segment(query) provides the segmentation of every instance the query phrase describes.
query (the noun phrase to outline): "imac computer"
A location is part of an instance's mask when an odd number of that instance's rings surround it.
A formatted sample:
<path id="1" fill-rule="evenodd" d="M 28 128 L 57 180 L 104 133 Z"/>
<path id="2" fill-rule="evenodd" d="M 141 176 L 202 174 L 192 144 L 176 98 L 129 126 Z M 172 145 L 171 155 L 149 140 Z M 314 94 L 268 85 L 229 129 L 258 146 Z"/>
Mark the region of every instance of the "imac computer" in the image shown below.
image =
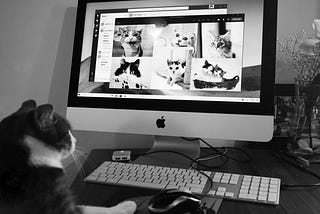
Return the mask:
<path id="1" fill-rule="evenodd" d="M 275 65 L 277 0 L 129 0 L 125 1 L 79 0 L 78 5 L 67 111 L 67 117 L 75 129 L 79 130 L 138 134 L 171 137 L 184 137 L 250 141 L 269 141 L 273 134 L 273 105 Z"/>

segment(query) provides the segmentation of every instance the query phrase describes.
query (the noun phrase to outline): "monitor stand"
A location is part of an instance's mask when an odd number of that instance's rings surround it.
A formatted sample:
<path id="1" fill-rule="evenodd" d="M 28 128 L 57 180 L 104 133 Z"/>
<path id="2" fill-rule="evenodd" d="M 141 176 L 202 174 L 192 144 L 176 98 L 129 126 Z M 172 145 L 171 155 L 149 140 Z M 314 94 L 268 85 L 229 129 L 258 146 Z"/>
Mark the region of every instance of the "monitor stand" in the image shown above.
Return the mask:
<path id="1" fill-rule="evenodd" d="M 174 167 L 190 167 L 191 160 L 181 155 L 176 153 L 180 153 L 189 157 L 193 159 L 199 158 L 200 154 L 200 140 L 187 140 L 180 137 L 162 136 L 155 136 L 153 146 L 148 152 L 153 152 L 145 157 L 153 159 L 151 161 L 162 166 L 164 165 Z M 144 160 L 147 161 L 149 160 Z"/>

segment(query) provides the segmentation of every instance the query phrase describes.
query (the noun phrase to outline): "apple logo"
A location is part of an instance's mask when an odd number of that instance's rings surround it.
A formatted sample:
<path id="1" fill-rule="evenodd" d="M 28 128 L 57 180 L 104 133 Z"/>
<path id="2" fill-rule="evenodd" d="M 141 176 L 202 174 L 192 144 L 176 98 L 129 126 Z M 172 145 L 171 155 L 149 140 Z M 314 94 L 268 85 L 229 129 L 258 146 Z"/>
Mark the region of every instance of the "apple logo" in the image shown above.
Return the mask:
<path id="1" fill-rule="evenodd" d="M 162 117 L 156 120 L 156 124 L 158 128 L 164 128 L 165 126 L 165 120 L 163 115 Z"/>

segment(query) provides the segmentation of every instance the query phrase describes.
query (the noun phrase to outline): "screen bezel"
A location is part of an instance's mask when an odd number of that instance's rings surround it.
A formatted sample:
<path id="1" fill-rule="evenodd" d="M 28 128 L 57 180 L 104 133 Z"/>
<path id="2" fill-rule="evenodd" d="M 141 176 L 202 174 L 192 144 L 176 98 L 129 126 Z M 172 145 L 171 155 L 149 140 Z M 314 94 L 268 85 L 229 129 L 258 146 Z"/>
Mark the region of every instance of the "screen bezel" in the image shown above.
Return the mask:
<path id="1" fill-rule="evenodd" d="M 255 115 L 273 115 L 274 109 L 273 103 L 274 91 L 276 41 L 277 17 L 277 0 L 264 0 L 262 52 L 260 103 L 229 102 L 207 101 L 168 100 L 136 99 L 89 97 L 77 97 L 82 45 L 84 28 L 86 8 L 88 3 L 97 2 L 109 2 L 105 0 L 79 0 L 78 4 L 74 42 L 68 100 L 68 107 L 102 108 L 111 109 L 127 109 L 140 110 L 163 111 L 193 112 L 212 113 L 242 114 Z"/>

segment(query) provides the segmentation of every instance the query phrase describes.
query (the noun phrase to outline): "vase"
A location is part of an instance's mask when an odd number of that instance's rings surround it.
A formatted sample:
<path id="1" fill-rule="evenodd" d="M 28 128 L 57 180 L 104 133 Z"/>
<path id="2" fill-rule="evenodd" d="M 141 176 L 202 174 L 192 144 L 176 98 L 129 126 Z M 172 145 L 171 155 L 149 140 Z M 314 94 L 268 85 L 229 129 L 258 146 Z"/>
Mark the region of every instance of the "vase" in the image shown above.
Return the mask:
<path id="1" fill-rule="evenodd" d="M 291 125 L 290 129 L 289 134 L 295 147 L 302 152 L 311 154 L 315 153 L 320 154 L 320 84 L 295 84 L 295 108 L 293 116 L 291 119 Z"/>

